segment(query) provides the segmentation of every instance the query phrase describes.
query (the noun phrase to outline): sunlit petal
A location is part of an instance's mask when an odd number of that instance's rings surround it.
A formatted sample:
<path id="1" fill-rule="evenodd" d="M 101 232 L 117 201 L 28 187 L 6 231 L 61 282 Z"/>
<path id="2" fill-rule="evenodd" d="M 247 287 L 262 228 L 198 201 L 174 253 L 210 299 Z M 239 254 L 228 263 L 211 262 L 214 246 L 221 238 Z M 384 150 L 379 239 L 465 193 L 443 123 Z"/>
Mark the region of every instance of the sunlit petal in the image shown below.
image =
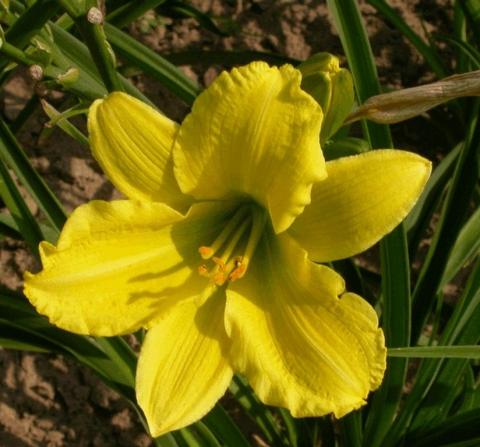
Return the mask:
<path id="1" fill-rule="evenodd" d="M 185 301 L 171 310 L 161 321 L 148 332 L 142 348 L 137 371 L 137 382 L 136 386 L 138 402 L 145 413 L 152 435 L 157 436 L 169 431 L 181 428 L 194 422 L 206 414 L 226 391 L 232 377 L 232 370 L 226 358 L 229 342 L 224 329 L 223 317 L 225 302 L 225 295 L 223 289 L 219 289 L 198 309 L 193 301 Z"/>
<path id="2" fill-rule="evenodd" d="M 318 262 L 324 262 L 349 257 L 367 249 L 392 230 L 404 219 L 419 197 L 431 172 L 431 162 L 413 153 L 396 150 L 375 150 L 356 156 L 341 158 L 327 163 L 328 178 L 314 185 L 312 192 L 312 202 L 296 220 L 288 231 L 308 252 L 310 258 Z"/>
<path id="3" fill-rule="evenodd" d="M 309 202 L 312 183 L 325 177 L 325 165 L 319 143 L 319 136 L 322 114 L 319 105 L 300 88 L 301 76 L 293 67 L 286 65 L 278 69 L 259 61 L 230 71 L 222 73 L 196 101 L 192 111 L 181 126 L 174 150 L 175 175 L 183 192 L 190 194 L 197 199 L 223 199 L 227 197 L 249 195 L 268 209 L 276 232 L 284 231 Z"/>
<path id="4" fill-rule="evenodd" d="M 89 110 L 88 126 L 91 148 L 95 157 L 114 185 L 129 198 L 138 200 L 157 201 L 182 209 L 190 200 L 181 193 L 173 174 L 172 146 L 178 129 L 177 124 L 144 103 L 124 93 L 117 92 L 94 102 Z"/>
<path id="5" fill-rule="evenodd" d="M 184 299 L 199 295 L 208 284 L 208 280 L 199 276 L 196 269 L 200 260 L 197 249 L 202 244 L 216 236 L 222 225 L 225 214 L 229 212 L 225 205 L 194 205 L 186 217 L 163 204 L 126 201 L 107 202 L 95 201 L 80 207 L 72 214 L 62 232 L 57 247 L 45 242 L 41 244 L 43 270 L 37 274 L 26 273 L 25 293 L 37 310 L 48 317 L 52 323 L 64 329 L 78 333 L 105 336 L 132 332 L 143 326 L 151 326 L 173 305 Z"/>
<path id="6" fill-rule="evenodd" d="M 375 312 L 369 304 L 357 295 L 348 293 L 338 297 L 343 291 L 344 282 L 332 269 L 313 263 L 307 259 L 306 254 L 287 234 L 279 236 L 277 240 L 265 238 L 259 252 L 246 276 L 239 281 L 232 283 L 227 291 L 226 320 L 227 331 L 232 341 L 231 360 L 235 369 L 246 376 L 257 394 L 264 403 L 285 407 L 296 417 L 318 416 L 332 412 L 338 417 L 363 405 L 369 392 L 379 386 L 384 373 L 386 353 L 383 334 L 380 330 Z"/>

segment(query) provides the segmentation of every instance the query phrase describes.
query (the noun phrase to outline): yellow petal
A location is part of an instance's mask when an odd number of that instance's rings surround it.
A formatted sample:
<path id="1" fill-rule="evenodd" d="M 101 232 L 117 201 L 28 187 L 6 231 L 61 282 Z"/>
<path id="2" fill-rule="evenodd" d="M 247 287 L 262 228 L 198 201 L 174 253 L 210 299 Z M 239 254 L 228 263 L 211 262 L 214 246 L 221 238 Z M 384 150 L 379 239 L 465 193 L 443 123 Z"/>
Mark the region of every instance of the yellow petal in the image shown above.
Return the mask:
<path id="1" fill-rule="evenodd" d="M 201 260 L 197 250 L 199 246 L 213 239 L 221 229 L 224 214 L 229 212 L 222 206 L 201 204 L 193 206 L 186 217 L 163 204 L 126 201 L 107 202 L 95 201 L 80 207 L 70 216 L 62 232 L 57 247 L 45 242 L 40 245 L 43 270 L 35 275 L 25 274 L 25 294 L 40 313 L 45 315 L 57 326 L 76 333 L 107 336 L 132 332 L 143 326 L 151 326 L 173 305 L 181 300 L 197 296 L 208 284 L 208 280 L 199 276 L 196 269 Z"/>
<path id="2" fill-rule="evenodd" d="M 232 378 L 232 371 L 225 356 L 229 343 L 224 327 L 223 318 L 225 297 L 223 289 L 219 289 L 199 308 L 191 301 L 186 301 L 172 309 L 167 316 L 148 332 L 141 351 L 137 371 L 137 399 L 146 416 L 151 433 L 153 437 L 189 425 L 204 416 L 225 392 Z"/>
<path id="3" fill-rule="evenodd" d="M 182 209 L 188 201 L 187 197 L 181 193 L 173 174 L 172 146 L 178 129 L 177 124 L 144 103 L 124 93 L 115 92 L 103 99 L 96 100 L 89 109 L 88 124 L 89 136 L 93 154 L 108 177 L 117 188 L 130 199 L 145 201 L 158 201 Z"/>
<path id="4" fill-rule="evenodd" d="M 324 262 L 349 257 L 367 249 L 392 230 L 404 219 L 419 197 L 431 173 L 431 162 L 413 153 L 396 150 L 376 150 L 355 156 L 342 158 L 327 163 L 328 178 L 313 186 L 312 193 L 312 202 L 296 220 L 289 230 L 290 234 L 307 250 L 311 259 L 320 262 Z"/>
<path id="5" fill-rule="evenodd" d="M 288 408 L 295 417 L 319 416 L 332 412 L 339 417 L 363 405 L 370 390 L 377 389 L 382 379 L 386 362 L 383 332 L 378 327 L 377 317 L 372 307 L 358 295 L 347 293 L 338 298 L 344 287 L 343 281 L 332 269 L 315 264 L 307 259 L 306 254 L 287 234 L 281 234 L 277 241 L 265 238 L 255 254 L 252 266 L 244 278 L 231 284 L 227 291 L 226 328 L 232 342 L 231 361 L 235 370 L 245 375 L 259 397 L 264 403 Z"/>
<path id="6" fill-rule="evenodd" d="M 258 61 L 246 66 L 222 73 L 196 101 L 191 112 L 181 126 L 174 150 L 175 175 L 182 191 L 199 199 L 221 199 L 234 196 L 250 196 L 269 210 L 276 233 L 284 231 L 309 202 L 312 183 L 325 177 L 325 165 L 319 142 L 319 134 L 322 117 L 321 109 L 315 101 L 300 88 L 301 73 L 288 65 L 277 68 Z"/>

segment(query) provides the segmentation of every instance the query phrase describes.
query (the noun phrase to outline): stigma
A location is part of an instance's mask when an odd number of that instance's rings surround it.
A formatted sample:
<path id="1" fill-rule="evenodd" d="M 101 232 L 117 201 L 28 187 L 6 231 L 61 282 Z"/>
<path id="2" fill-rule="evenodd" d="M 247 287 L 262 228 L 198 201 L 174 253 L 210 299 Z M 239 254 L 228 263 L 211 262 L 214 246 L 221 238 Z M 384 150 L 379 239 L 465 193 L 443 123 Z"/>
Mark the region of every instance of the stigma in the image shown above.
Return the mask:
<path id="1" fill-rule="evenodd" d="M 202 259 L 210 263 L 210 268 L 207 263 L 201 264 L 198 268 L 198 273 L 202 276 L 209 278 L 212 283 L 218 286 L 221 286 L 230 281 L 235 281 L 243 277 L 246 273 L 251 260 L 261 238 L 266 222 L 266 212 L 255 205 L 242 205 L 237 210 L 214 241 L 210 245 L 199 247 L 198 251 Z"/>

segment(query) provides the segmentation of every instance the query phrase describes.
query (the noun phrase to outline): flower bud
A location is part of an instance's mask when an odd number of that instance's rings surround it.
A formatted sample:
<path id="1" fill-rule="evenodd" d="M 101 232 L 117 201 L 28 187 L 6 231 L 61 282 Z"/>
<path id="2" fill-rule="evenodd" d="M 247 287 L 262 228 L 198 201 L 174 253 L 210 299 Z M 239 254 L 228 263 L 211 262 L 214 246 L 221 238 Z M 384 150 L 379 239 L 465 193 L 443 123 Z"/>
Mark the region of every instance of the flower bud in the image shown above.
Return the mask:
<path id="1" fill-rule="evenodd" d="M 351 112 L 354 101 L 354 94 L 352 77 L 349 71 L 340 67 L 338 58 L 328 53 L 317 53 L 301 64 L 297 68 L 302 72 L 302 89 L 311 95 L 320 105 L 324 114 L 320 139 L 322 143 L 330 138 L 342 125 L 347 115 Z"/>
<path id="2" fill-rule="evenodd" d="M 56 77 L 56 81 L 63 86 L 70 86 L 77 82 L 79 78 L 80 74 L 80 72 L 78 68 L 73 67 L 73 68 L 68 69 L 67 71 L 62 74 L 60 74 Z"/>
<path id="3" fill-rule="evenodd" d="M 51 42 L 43 38 L 39 37 L 37 38 L 33 38 L 31 41 L 32 46 L 29 50 L 29 57 L 33 60 L 38 64 L 46 67 L 51 64 L 52 60 L 52 55 L 53 51 Z"/>
<path id="4" fill-rule="evenodd" d="M 347 123 L 353 122 L 362 119 L 367 119 L 382 124 L 392 124 L 400 122 L 422 114 L 430 109 L 448 101 L 457 98 L 471 96 L 480 96 L 480 70 L 455 75 L 448 77 L 436 82 L 415 87 L 395 91 L 371 97 L 361 106 L 347 118 Z"/>
<path id="5" fill-rule="evenodd" d="M 98 25 L 103 24 L 104 18 L 104 16 L 101 10 L 95 7 L 93 7 L 88 10 L 87 15 L 87 21 L 92 24 Z"/>
<path id="6" fill-rule="evenodd" d="M 28 70 L 31 78 L 36 81 L 39 81 L 43 79 L 43 69 L 40 65 L 36 64 L 32 64 L 34 65 L 29 66 Z"/>

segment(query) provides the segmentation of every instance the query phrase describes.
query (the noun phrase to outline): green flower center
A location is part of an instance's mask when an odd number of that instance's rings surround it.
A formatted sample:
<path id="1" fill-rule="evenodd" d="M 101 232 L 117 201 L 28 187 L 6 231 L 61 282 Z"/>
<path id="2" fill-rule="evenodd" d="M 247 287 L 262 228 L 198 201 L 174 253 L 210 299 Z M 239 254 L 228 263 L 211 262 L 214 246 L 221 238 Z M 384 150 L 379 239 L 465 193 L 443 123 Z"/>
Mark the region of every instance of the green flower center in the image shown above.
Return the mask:
<path id="1" fill-rule="evenodd" d="M 213 283 L 219 286 L 223 285 L 228 281 L 234 281 L 243 277 L 248 269 L 249 264 L 261 238 L 267 221 L 265 210 L 254 204 L 243 204 L 236 211 L 211 245 L 199 247 L 199 253 L 204 260 L 210 260 L 213 264 L 210 269 L 206 263 L 199 266 L 198 271 L 200 275 L 210 278 Z"/>

